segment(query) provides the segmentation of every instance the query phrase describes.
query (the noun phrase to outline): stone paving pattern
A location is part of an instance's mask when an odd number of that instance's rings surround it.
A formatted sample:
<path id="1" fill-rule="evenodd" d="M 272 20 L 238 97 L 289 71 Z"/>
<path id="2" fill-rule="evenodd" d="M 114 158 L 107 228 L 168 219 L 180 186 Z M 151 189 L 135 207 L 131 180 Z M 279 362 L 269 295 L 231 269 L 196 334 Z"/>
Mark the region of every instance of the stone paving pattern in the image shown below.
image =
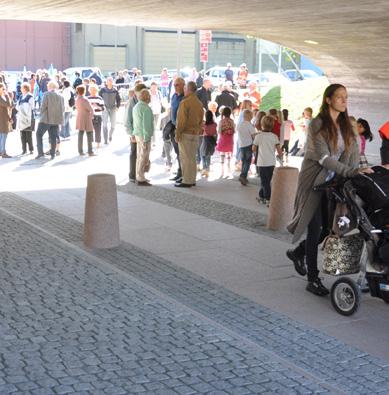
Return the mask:
<path id="1" fill-rule="evenodd" d="M 172 306 L 138 285 L 123 285 L 123 277 L 95 267 L 86 259 L 59 242 L 21 222 L 6 216 L 1 227 L 6 246 L 6 265 L 14 264 L 17 270 L 3 273 L 2 281 L 8 290 L 11 301 L 1 304 L 9 308 L 2 311 L 14 324 L 7 330 L 2 325 L 3 341 L 16 340 L 18 352 L 7 350 L 8 357 L 20 354 L 33 343 L 33 355 L 41 357 L 48 340 L 38 332 L 45 329 L 46 336 L 54 335 L 53 343 L 58 342 L 55 362 L 64 365 L 63 359 L 69 346 L 72 353 L 70 359 L 92 356 L 90 350 L 80 348 L 81 339 L 97 339 L 102 324 L 102 342 L 110 349 L 110 342 L 120 341 L 127 335 L 123 342 L 132 341 L 131 333 L 135 333 L 133 347 L 148 347 L 149 337 L 144 341 L 139 336 L 150 327 L 157 328 L 168 314 L 165 310 L 198 324 L 202 323 L 202 328 L 211 330 L 212 335 L 223 333 L 221 341 L 226 341 L 241 352 L 257 352 L 259 356 L 245 357 L 268 362 L 272 369 L 261 371 L 260 377 L 269 372 L 268 381 L 256 383 L 250 379 L 250 365 L 238 363 L 240 374 L 230 388 L 206 387 L 190 388 L 193 393 L 247 393 L 307 393 L 325 391 L 336 393 L 389 393 L 389 363 L 372 357 L 306 326 L 252 302 L 147 252 L 124 243 L 119 248 L 96 252 L 95 256 L 117 267 L 161 293 L 179 302 L 180 306 Z M 73 244 L 80 244 L 83 226 L 76 221 L 11 194 L 3 193 L 0 199 L 0 207 Z M 187 366 L 187 373 L 201 369 L 190 359 L 178 363 L 177 367 Z M 215 349 L 201 360 L 206 366 L 209 358 L 216 355 L 222 358 L 224 366 L 226 356 Z M 65 339 L 54 332 L 57 324 L 66 334 L 73 333 L 69 328 L 75 327 L 77 333 Z M 151 296 L 152 319 L 136 309 L 150 307 L 147 301 Z M 5 379 L 10 372 L 4 376 L 4 385 L 12 389 L 20 388 Z M 18 369 L 25 370 L 24 354 L 18 360 Z M 31 305 L 31 300 L 37 300 L 42 316 Z M 19 326 L 25 337 L 13 338 Z M 191 328 L 184 338 L 192 345 L 189 333 L 199 331 Z M 142 359 L 149 350 L 138 351 L 136 357 Z M 26 320 L 31 317 L 37 326 L 26 324 Z M 217 381 L 225 383 L 230 379 L 218 376 Z M 193 318 L 194 312 L 200 313 L 205 319 Z M 185 341 L 180 337 L 181 342 L 177 349 L 185 348 Z M 20 296 L 15 297 L 15 286 L 21 289 Z M 199 373 L 200 377 L 213 370 L 209 368 Z M 132 386 L 130 390 L 120 387 L 127 393 L 136 393 Z M 191 355 L 203 352 L 193 349 L 187 353 Z M 134 307 L 132 303 L 134 294 L 139 303 Z M 128 323 L 128 313 L 137 323 Z M 143 391 L 151 390 L 143 383 L 131 383 L 143 385 Z M 11 305 L 21 300 L 20 312 L 18 307 Z M 50 325 L 43 328 L 38 326 L 49 321 Z M 57 380 L 56 385 L 66 385 L 49 375 L 51 379 Z M 140 330 L 136 325 L 143 326 L 143 318 L 147 325 Z M 165 385 L 166 376 L 157 383 Z M 100 348 L 99 341 L 90 347 Z M 158 314 L 152 307 L 158 303 Z M 160 387 L 170 392 L 173 387 Z M 160 335 L 159 329 L 154 332 L 154 337 Z M 38 337 L 43 343 L 30 340 Z M 128 384 L 132 376 L 123 379 Z M 47 307 L 45 301 L 56 306 Z M 104 382 L 102 375 L 96 382 Z M 23 298 L 23 287 L 28 289 Z M 226 366 L 223 373 L 232 369 Z M 39 293 L 33 285 L 40 286 Z M 3 356 L 2 365 L 8 359 Z M 70 393 L 78 390 L 73 386 Z M 110 337 L 107 332 L 116 334 Z M 40 362 L 38 370 L 42 370 Z"/>
<path id="2" fill-rule="evenodd" d="M 180 192 L 162 187 L 156 186 L 149 188 L 140 188 L 132 183 L 117 187 L 122 192 L 128 193 L 141 198 L 166 205 L 170 207 L 177 208 L 195 214 L 249 231 L 259 234 L 263 234 L 284 241 L 290 241 L 291 237 L 289 233 L 281 231 L 271 231 L 266 228 L 267 216 L 256 211 L 209 199 L 192 195 L 184 192 Z"/>

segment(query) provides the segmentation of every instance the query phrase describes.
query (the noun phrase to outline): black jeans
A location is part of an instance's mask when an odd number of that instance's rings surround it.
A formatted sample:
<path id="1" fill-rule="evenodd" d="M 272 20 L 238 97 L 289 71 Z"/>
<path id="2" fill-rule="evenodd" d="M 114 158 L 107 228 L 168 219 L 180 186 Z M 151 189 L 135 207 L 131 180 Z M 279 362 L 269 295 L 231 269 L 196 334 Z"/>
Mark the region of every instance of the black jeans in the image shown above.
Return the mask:
<path id="1" fill-rule="evenodd" d="M 86 133 L 87 137 L 88 153 L 88 154 L 92 154 L 93 153 L 92 144 L 93 136 L 93 132 L 91 131 L 87 131 Z M 79 154 L 83 154 L 83 141 L 84 131 L 79 131 L 78 136 L 78 150 Z"/>
<path id="2" fill-rule="evenodd" d="M 275 166 L 268 166 L 264 167 L 260 166 L 259 169 L 260 176 L 261 180 L 261 187 L 259 191 L 259 197 L 262 199 L 270 200 L 271 194 L 271 181 L 274 169 Z"/>
<path id="3" fill-rule="evenodd" d="M 328 201 L 325 193 L 322 193 L 320 204 L 308 225 L 306 239 L 301 242 L 294 251 L 301 258 L 305 256 L 308 274 L 308 281 L 314 281 L 318 276 L 319 272 L 317 263 L 318 255 L 318 247 L 329 234 L 328 219 Z"/>
<path id="4" fill-rule="evenodd" d="M 23 153 L 26 153 L 27 144 L 30 152 L 33 152 L 32 134 L 32 130 L 30 129 L 25 129 L 20 131 L 22 145 L 22 149 Z"/>
<path id="5" fill-rule="evenodd" d="M 136 178 L 136 171 L 137 151 L 137 143 L 131 141 L 130 144 L 129 166 L 129 176 L 130 180 L 135 180 Z"/>

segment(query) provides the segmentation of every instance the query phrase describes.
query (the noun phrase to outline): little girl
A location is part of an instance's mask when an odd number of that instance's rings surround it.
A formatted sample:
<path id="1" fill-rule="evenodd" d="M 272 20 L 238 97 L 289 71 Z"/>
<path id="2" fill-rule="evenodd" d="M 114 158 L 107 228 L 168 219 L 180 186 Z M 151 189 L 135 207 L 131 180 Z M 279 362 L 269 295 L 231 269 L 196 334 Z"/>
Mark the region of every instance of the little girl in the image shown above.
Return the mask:
<path id="1" fill-rule="evenodd" d="M 220 154 L 221 159 L 222 171 L 222 178 L 224 175 L 224 166 L 225 158 L 227 155 L 227 168 L 229 173 L 231 170 L 230 164 L 233 150 L 234 140 L 233 136 L 235 132 L 235 126 L 234 121 L 230 118 L 232 112 L 230 107 L 224 107 L 221 114 L 221 119 L 218 126 L 218 131 L 219 137 L 216 149 Z"/>
<path id="2" fill-rule="evenodd" d="M 211 110 L 207 110 L 205 114 L 205 122 L 203 128 L 203 136 L 202 143 L 200 149 L 202 160 L 203 168 L 202 172 L 202 176 L 208 177 L 209 176 L 211 157 L 214 153 L 217 139 L 217 125 L 214 119 L 214 115 Z"/>
<path id="3" fill-rule="evenodd" d="M 365 119 L 359 118 L 357 121 L 357 128 L 360 139 L 360 168 L 364 168 L 369 166 L 368 163 L 367 159 L 365 155 L 366 140 L 372 141 L 373 137 L 369 124 Z"/>

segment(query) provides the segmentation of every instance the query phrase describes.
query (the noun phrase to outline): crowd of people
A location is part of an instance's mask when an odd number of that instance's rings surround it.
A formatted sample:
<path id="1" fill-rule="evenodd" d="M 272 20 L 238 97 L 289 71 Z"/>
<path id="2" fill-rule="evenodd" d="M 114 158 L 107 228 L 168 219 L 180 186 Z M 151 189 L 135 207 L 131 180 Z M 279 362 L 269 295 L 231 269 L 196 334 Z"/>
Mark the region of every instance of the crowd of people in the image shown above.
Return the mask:
<path id="1" fill-rule="evenodd" d="M 129 136 L 129 180 L 139 186 L 152 186 L 147 174 L 150 169 L 150 153 L 156 138 L 161 138 L 157 130 L 162 130 L 163 150 L 167 171 L 171 170 L 176 158 L 177 168 L 171 180 L 176 188 L 190 188 L 196 185 L 199 171 L 205 179 L 211 173 L 215 154 L 220 163 L 220 176 L 232 175 L 233 171 L 239 171 L 239 180 L 243 187 L 249 183 L 249 173 L 255 171 L 261 180 L 257 201 L 269 206 L 273 172 L 277 162 L 282 163 L 290 154 L 303 157 L 299 178 L 293 220 L 287 229 L 294 234 L 293 242 L 298 241 L 306 231 L 306 238 L 294 249 L 288 250 L 287 255 L 300 275 L 308 276 L 307 290 L 319 296 L 328 295 L 328 291 L 321 281 L 317 265 L 318 247 L 328 233 L 327 221 L 328 217 L 326 195 L 322 192 L 313 190 L 313 186 L 331 180 L 336 176 L 353 177 L 362 173 L 372 173 L 365 156 L 366 141 L 372 141 L 373 135 L 366 119 L 350 117 L 347 112 L 347 89 L 342 85 L 332 84 L 325 90 L 319 114 L 314 118 L 312 108 L 308 107 L 303 110 L 300 124 L 296 124 L 290 119 L 288 110 L 271 109 L 267 112 L 261 111 L 261 96 L 255 84 L 250 83 L 243 96 L 238 95 L 234 89 L 236 83 L 243 87 L 242 80 L 231 80 L 230 65 L 225 72 L 225 82 L 214 90 L 209 78 L 202 78 L 200 87 L 194 80 L 185 81 L 182 77 L 166 78 L 166 69 L 162 69 L 160 85 L 153 81 L 148 89 L 141 78 L 135 79 L 128 91 L 128 100 L 125 106 L 124 127 Z M 37 159 L 44 156 L 42 136 L 48 131 L 50 146 L 48 153 L 52 159 L 60 153 L 60 142 L 70 137 L 70 115 L 76 110 L 76 128 L 78 132 L 78 154 L 84 155 L 83 140 L 86 133 L 88 156 L 94 156 L 93 141 L 98 149 L 101 143 L 109 144 L 114 135 L 118 108 L 121 104 L 121 98 L 112 76 L 101 85 L 94 79 L 69 81 L 66 76 L 50 79 L 44 74 L 37 79 L 35 75 L 20 84 L 20 92 L 8 92 L 4 77 L 0 75 L 0 152 L 2 159 L 10 158 L 6 150 L 7 134 L 14 129 L 20 131 L 22 155 L 34 152 L 32 133 L 36 130 Z M 383 165 L 389 165 L 389 127 L 379 131 L 382 139 L 381 156 Z M 38 100 L 33 93 L 38 83 L 45 86 L 45 92 Z M 35 128 L 35 115 L 39 107 L 39 122 Z M 293 135 L 298 128 L 302 131 L 298 139 Z M 121 73 L 119 78 L 127 78 L 126 73 Z"/>

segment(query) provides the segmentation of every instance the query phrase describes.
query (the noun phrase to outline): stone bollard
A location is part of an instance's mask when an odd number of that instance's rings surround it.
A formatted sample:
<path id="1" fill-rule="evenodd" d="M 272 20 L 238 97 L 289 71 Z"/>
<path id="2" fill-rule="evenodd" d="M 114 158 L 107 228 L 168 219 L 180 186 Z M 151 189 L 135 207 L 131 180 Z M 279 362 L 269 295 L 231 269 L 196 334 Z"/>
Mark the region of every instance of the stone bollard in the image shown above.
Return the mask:
<path id="1" fill-rule="evenodd" d="M 94 248 L 111 248 L 119 246 L 120 242 L 117 194 L 116 183 L 115 176 L 110 174 L 93 174 L 88 176 L 87 183 L 85 206 L 84 229 L 84 243 L 87 247 Z"/>
<path id="2" fill-rule="evenodd" d="M 268 218 L 267 224 L 267 228 L 273 230 L 279 230 L 284 228 L 288 224 L 292 217 L 294 209 L 294 201 L 297 188 L 297 184 L 299 172 L 298 168 L 285 166 L 280 167 L 276 167 L 274 173 L 272 181 L 272 187 Z"/>

